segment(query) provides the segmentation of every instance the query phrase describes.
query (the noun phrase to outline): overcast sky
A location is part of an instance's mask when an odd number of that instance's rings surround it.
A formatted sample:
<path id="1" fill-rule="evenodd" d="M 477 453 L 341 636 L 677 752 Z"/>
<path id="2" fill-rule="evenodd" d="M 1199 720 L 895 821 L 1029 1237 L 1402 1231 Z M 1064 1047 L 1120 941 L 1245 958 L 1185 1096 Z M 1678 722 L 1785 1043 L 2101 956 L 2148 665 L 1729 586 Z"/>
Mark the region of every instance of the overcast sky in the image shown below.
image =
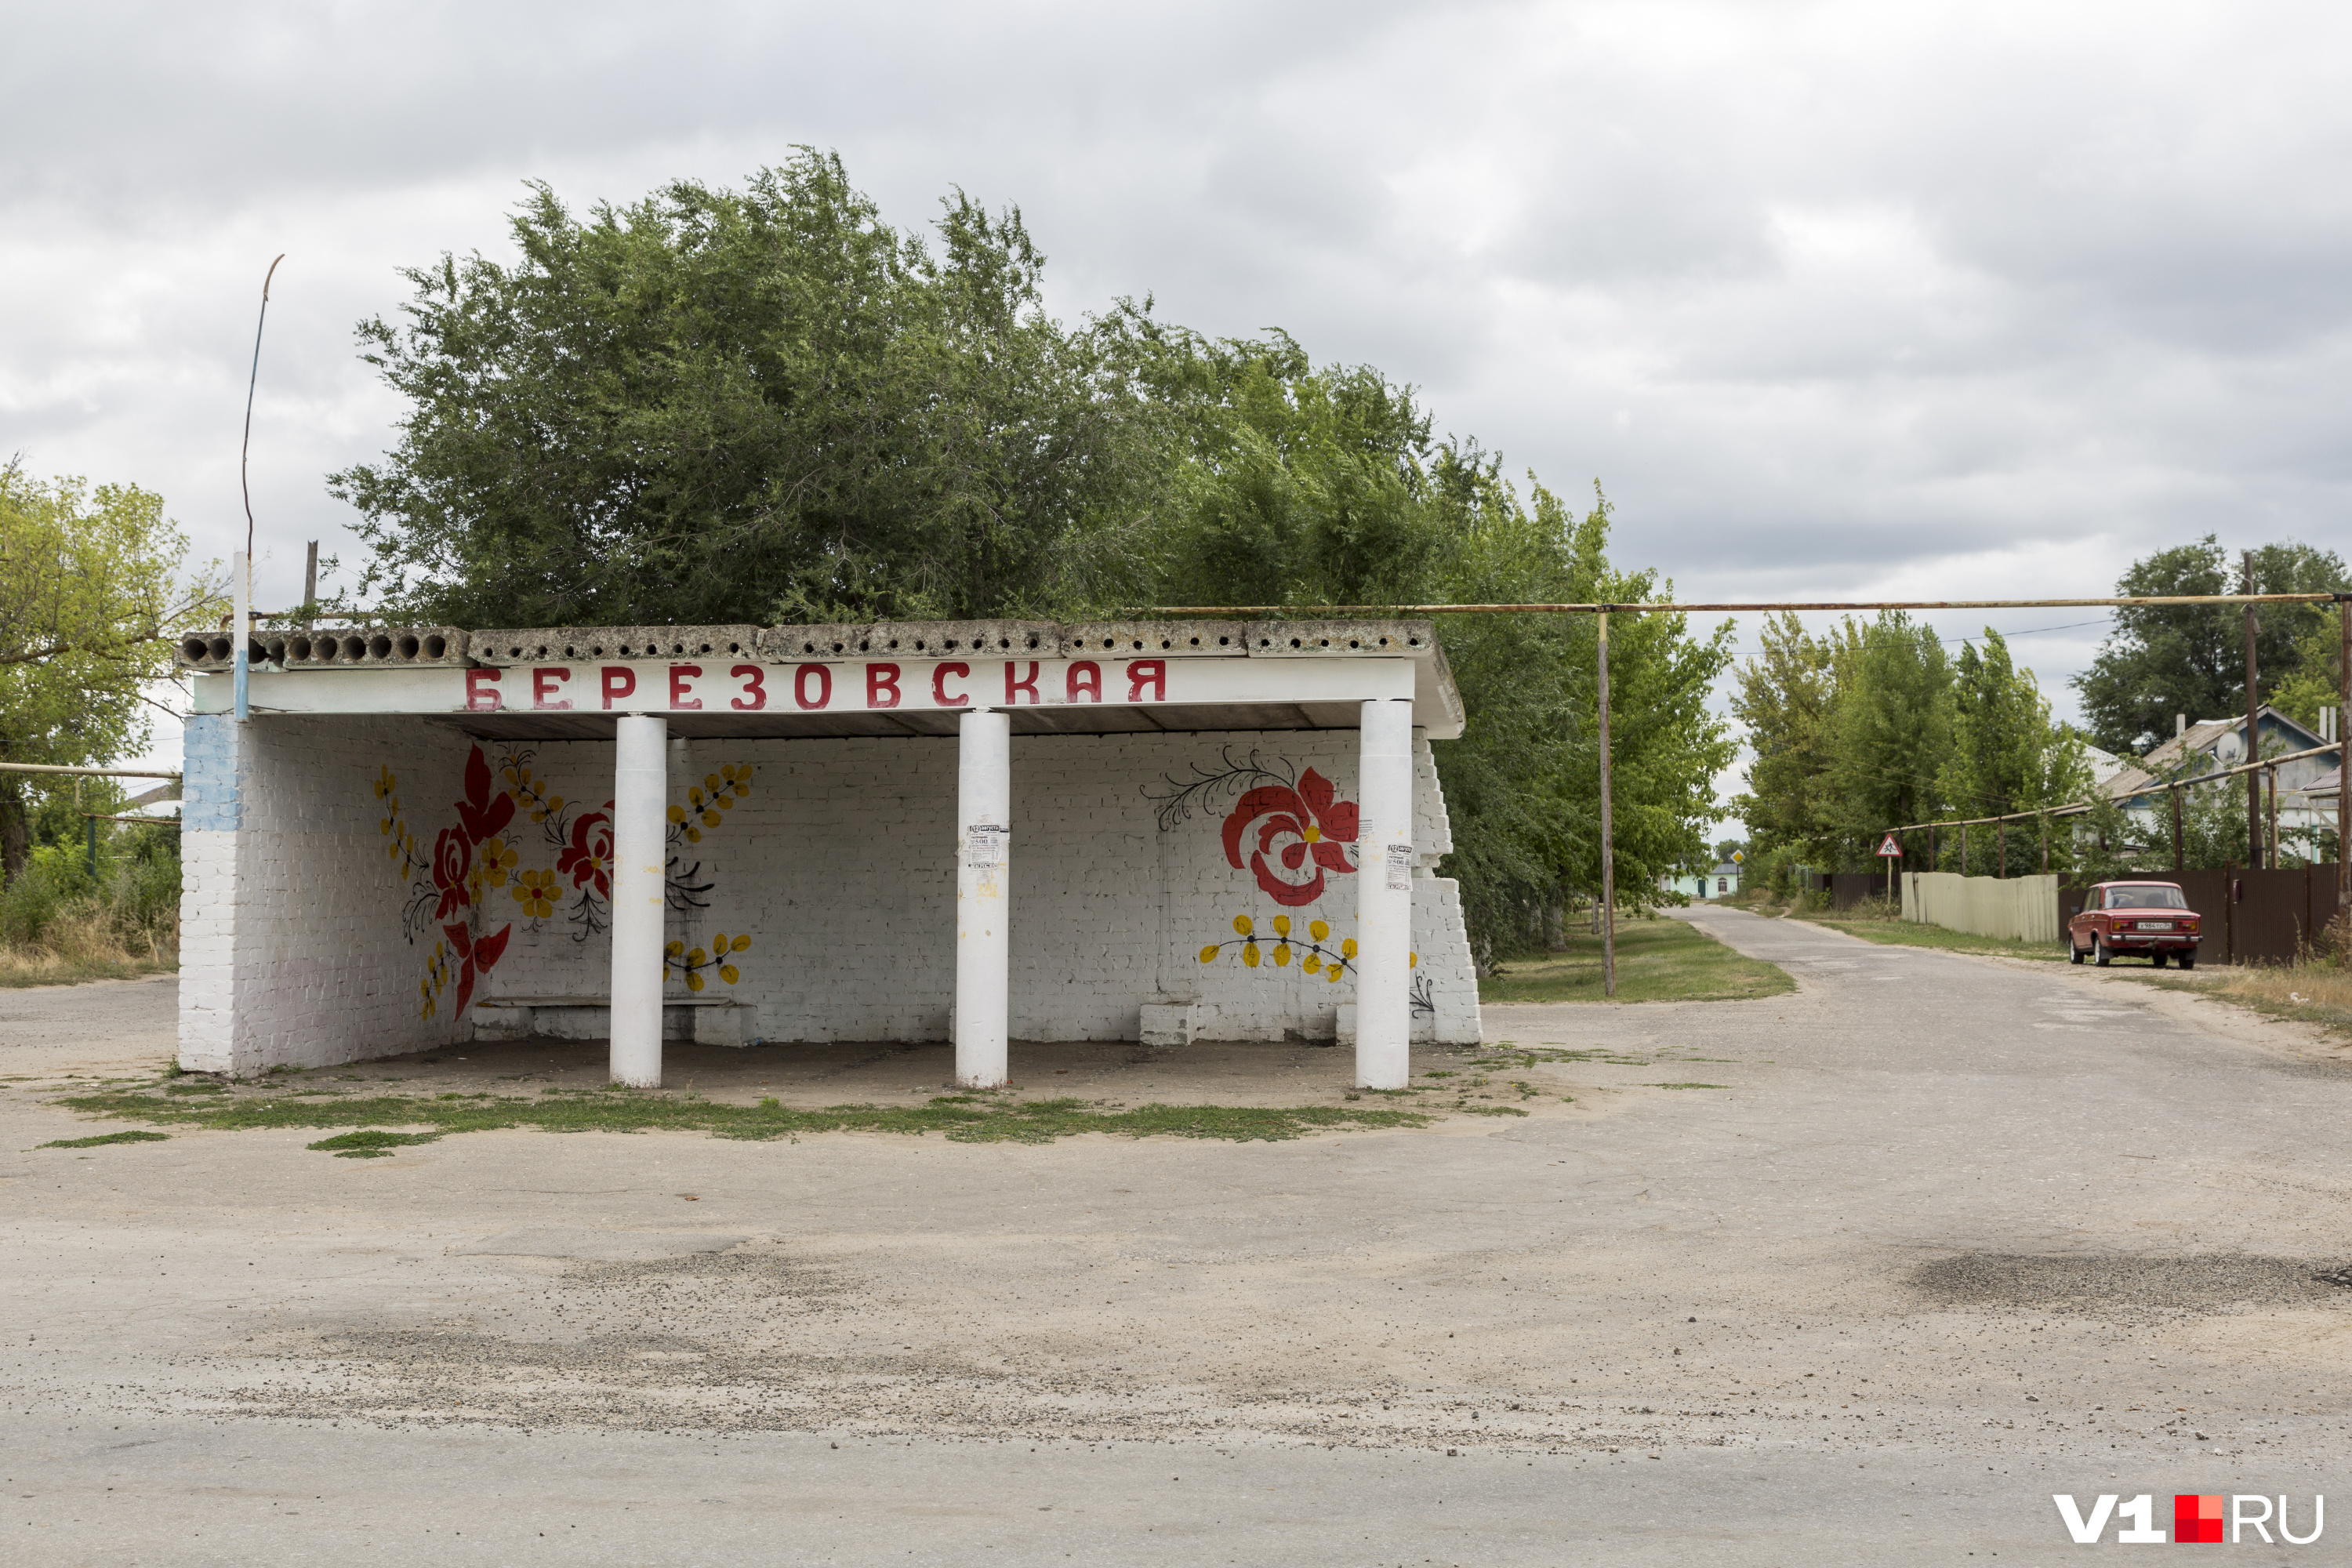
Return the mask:
<path id="1" fill-rule="evenodd" d="M 357 557 L 322 474 L 383 449 L 398 406 L 355 357 L 352 325 L 404 300 L 395 268 L 475 248 L 503 255 L 506 215 L 534 177 L 581 206 L 685 174 L 728 184 L 803 143 L 835 149 L 894 222 L 920 226 L 950 186 L 1023 209 L 1046 253 L 1053 309 L 1072 317 L 1150 292 L 1164 317 L 1216 334 L 1287 328 L 1319 359 L 1370 363 L 1422 389 L 1439 423 L 1575 493 L 1600 480 L 1618 508 L 1617 559 L 1660 569 L 1684 597 L 2053 595 L 2105 591 L 2132 555 L 2216 531 L 2231 546 L 2291 537 L 2345 551 L 2352 201 L 2352 13 L 2338 5 L 1847 4 L 716 5 L 45 5 L 13 0 L 0 66 L 0 447 L 32 468 L 154 488 L 207 555 L 240 542 L 237 446 L 260 278 L 280 250 L 253 433 L 262 605 L 299 597 L 304 540 Z M 2101 633 L 2094 624 L 2019 641 L 2061 712 Z M 2018 611 L 1995 621 L 2020 632 L 2095 617 Z"/>

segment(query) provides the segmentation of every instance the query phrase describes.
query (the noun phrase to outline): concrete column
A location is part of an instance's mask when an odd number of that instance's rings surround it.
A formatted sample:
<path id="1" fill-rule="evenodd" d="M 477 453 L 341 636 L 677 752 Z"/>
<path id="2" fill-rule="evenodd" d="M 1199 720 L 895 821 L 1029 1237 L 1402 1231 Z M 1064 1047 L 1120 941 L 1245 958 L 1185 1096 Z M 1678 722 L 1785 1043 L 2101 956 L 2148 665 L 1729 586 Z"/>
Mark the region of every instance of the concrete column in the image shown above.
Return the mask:
<path id="1" fill-rule="evenodd" d="M 969 711 L 960 721 L 957 900 L 958 931 L 954 1027 L 956 1082 L 967 1088 L 996 1088 L 1008 1081 L 1009 988 L 1009 935 L 1010 718 L 1003 712 Z"/>
<path id="2" fill-rule="evenodd" d="M 666 896 L 667 721 L 661 717 L 629 715 L 617 719 L 615 783 L 612 813 L 613 837 L 610 1017 L 610 1075 L 614 1083 L 643 1088 L 659 1087 L 662 1075 L 662 984 Z"/>
<path id="3" fill-rule="evenodd" d="M 1364 701 L 1360 739 L 1358 908 L 1356 975 L 1356 1080 L 1359 1088 L 1403 1089 L 1410 1076 L 1410 975 L 1412 848 L 1412 707 L 1410 700 L 1386 699 Z"/>

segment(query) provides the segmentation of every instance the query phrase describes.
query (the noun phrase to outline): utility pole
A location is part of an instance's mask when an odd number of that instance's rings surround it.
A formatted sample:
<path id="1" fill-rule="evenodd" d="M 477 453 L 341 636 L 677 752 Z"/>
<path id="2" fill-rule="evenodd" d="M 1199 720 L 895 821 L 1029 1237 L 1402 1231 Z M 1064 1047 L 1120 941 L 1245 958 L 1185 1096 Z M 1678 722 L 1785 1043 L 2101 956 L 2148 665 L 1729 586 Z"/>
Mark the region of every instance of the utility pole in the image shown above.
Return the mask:
<path id="1" fill-rule="evenodd" d="M 2256 646 L 2257 622 L 2255 607 L 2250 604 L 2244 607 L 2243 623 L 2245 702 L 2246 718 L 2244 763 L 2259 761 L 2258 719 L 2259 699 Z M 2248 795 L 2249 868 L 2263 867 L 2262 795 L 2259 771 L 2250 771 L 2246 775 Z M 2250 551 L 2242 552 L 2242 592 L 2251 594 L 2252 578 Z"/>
<path id="2" fill-rule="evenodd" d="M 319 541 L 309 541 L 307 546 L 303 602 L 305 608 L 304 625 L 306 629 L 311 623 L 309 617 L 310 608 L 316 602 Z"/>
<path id="3" fill-rule="evenodd" d="M 1613 847 L 1611 784 L 1609 668 L 1608 658 L 1608 615 L 1605 608 L 1595 616 L 1598 628 L 1597 685 L 1598 689 L 1601 906 L 1604 996 L 1613 998 L 1615 992 L 1613 934 Z"/>
<path id="4" fill-rule="evenodd" d="M 2338 757 L 2338 830 L 2337 860 L 2339 868 L 2338 917 L 2352 921 L 2352 744 L 2345 739 L 2352 731 L 2352 594 L 2338 594 L 2336 600 L 2339 614 L 2340 644 L 2339 690 L 2340 706 L 2336 731 Z M 2352 936 L 2352 924 L 2347 923 L 2347 936 Z"/>

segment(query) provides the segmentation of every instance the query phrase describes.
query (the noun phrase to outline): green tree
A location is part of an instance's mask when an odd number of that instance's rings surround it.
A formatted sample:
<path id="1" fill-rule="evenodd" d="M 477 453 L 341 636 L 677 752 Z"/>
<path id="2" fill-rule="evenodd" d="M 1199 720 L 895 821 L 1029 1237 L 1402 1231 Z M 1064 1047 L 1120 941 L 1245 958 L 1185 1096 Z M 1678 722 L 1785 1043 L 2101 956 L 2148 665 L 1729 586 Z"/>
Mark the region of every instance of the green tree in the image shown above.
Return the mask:
<path id="1" fill-rule="evenodd" d="M 1867 868 L 1882 834 L 1890 827 L 1929 819 L 1943 809 L 1940 780 L 1952 751 L 1954 706 L 1950 661 L 1931 627 L 1913 623 L 1904 612 L 1885 611 L 1871 623 L 1844 622 L 1832 646 L 1838 689 L 1831 716 L 1830 798 L 1822 823 L 1843 864 Z"/>
<path id="2" fill-rule="evenodd" d="M 1938 782 L 1943 808 L 1963 816 L 1996 816 L 2052 808 L 2086 798 L 2092 773 L 2078 740 L 2070 727 L 2054 723 L 2031 671 L 2015 669 L 2001 635 L 1988 626 L 1983 651 L 1965 644 L 1954 669 L 1953 747 Z M 2009 865 L 1980 868 L 2003 876 L 2038 868 L 2037 843 L 2023 834 L 1979 835 L 1984 852 L 1972 858 L 1980 863 L 1990 858 L 1995 845 L 2007 844 Z"/>
<path id="3" fill-rule="evenodd" d="M 519 262 L 449 258 L 406 274 L 415 291 L 404 325 L 362 324 L 369 356 L 409 405 L 393 453 L 330 479 L 364 513 L 372 588 L 401 613 L 472 625 L 1080 615 L 1132 604 L 1282 605 L 1648 599 L 1664 585 L 1609 563 L 1606 501 L 1580 519 L 1539 484 L 1523 498 L 1474 441 L 1439 441 L 1412 392 L 1369 366 L 1320 366 L 1288 335 L 1210 341 L 1129 301 L 1068 329 L 1039 305 L 1041 258 L 1015 212 L 992 216 L 959 195 L 947 204 L 931 248 L 887 226 L 834 158 L 806 153 L 734 194 L 680 182 L 637 204 L 575 219 L 542 187 L 513 220 Z M 1439 628 L 1470 716 L 1465 736 L 1441 744 L 1466 914 L 1487 952 L 1536 942 L 1570 892 L 1598 888 L 1595 630 L 1589 617 L 1458 617 Z M 1641 900 L 1660 871 L 1702 851 L 1729 743 L 1705 705 L 1729 630 L 1702 641 L 1673 615 L 1619 617 L 1612 637 L 1618 887 Z"/>
<path id="4" fill-rule="evenodd" d="M 1120 330 L 1066 331 L 1041 308 L 1043 262 L 1016 209 L 994 216 L 959 193 L 944 204 L 932 247 L 887 226 L 834 157 L 805 151 L 734 193 L 681 180 L 627 207 L 597 206 L 583 222 L 542 184 L 510 222 L 520 258 L 509 266 L 476 255 L 404 272 L 415 291 L 404 323 L 362 322 L 366 357 L 409 403 L 394 452 L 330 477 L 331 492 L 358 507 L 372 558 L 365 584 L 409 613 L 472 626 L 971 616 L 1040 612 L 1076 590 L 1123 525 L 1150 515 L 1158 450 Z"/>
<path id="5" fill-rule="evenodd" d="M 2243 610 L 2234 605 L 2177 605 L 2118 607 L 2112 632 L 2091 667 L 2074 679 L 2094 744 L 2120 754 L 2140 755 L 2174 734 L 2176 714 L 2208 719 L 2244 713 Z M 2240 592 L 2246 575 L 2212 534 L 2195 543 L 2158 551 L 2134 563 L 2115 585 L 2119 597 Z M 2261 593 L 2342 592 L 2348 586 L 2344 562 L 2332 552 L 2287 542 L 2250 551 L 2252 590 Z M 2257 608 L 2257 680 L 2265 690 L 2303 667 L 2298 647 L 2330 612 L 2319 605 L 2271 605 Z"/>
<path id="6" fill-rule="evenodd" d="M 1769 616 L 1760 628 L 1761 652 L 1741 668 L 1732 705 L 1752 752 L 1748 789 L 1733 805 L 1766 852 L 1787 845 L 1811 849 L 1827 818 L 1831 737 L 1829 722 L 1836 690 L 1834 663 L 1829 643 L 1808 633 L 1793 612 Z"/>
<path id="7" fill-rule="evenodd" d="M 13 462 L 0 471 L 0 761 L 70 765 L 102 764 L 142 745 L 148 734 L 146 686 L 171 675 L 173 638 L 183 627 L 215 619 L 226 607 L 224 578 L 215 563 L 186 574 L 187 539 L 164 515 L 160 497 L 133 486 L 101 486 L 92 492 L 80 479 L 36 481 Z M 0 870 L 13 879 L 27 863 L 32 817 L 50 789 L 16 773 L 0 773 Z"/>

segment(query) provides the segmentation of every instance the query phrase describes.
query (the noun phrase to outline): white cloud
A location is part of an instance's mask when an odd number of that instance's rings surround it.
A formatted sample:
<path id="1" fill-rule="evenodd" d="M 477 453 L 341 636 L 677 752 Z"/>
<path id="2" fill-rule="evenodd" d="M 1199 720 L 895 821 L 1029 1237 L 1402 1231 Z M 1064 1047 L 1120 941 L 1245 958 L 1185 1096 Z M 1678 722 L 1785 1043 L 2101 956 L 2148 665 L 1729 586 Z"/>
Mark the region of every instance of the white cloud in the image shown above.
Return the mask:
<path id="1" fill-rule="evenodd" d="M 0 443 L 36 468 L 150 484 L 215 554 L 242 536 L 236 452 L 260 272 L 286 250 L 262 363 L 253 467 L 266 599 L 297 590 L 303 539 L 354 554 L 322 474 L 383 449 L 397 407 L 354 358 L 352 323 L 402 302 L 396 268 L 478 247 L 496 250 L 524 179 L 547 178 L 572 203 L 635 197 L 673 175 L 731 182 L 801 143 L 836 148 L 896 222 L 922 224 L 951 184 L 1024 209 L 1048 254 L 1055 308 L 1071 315 L 1150 291 L 1167 318 L 1221 334 L 1286 326 L 1321 358 L 1373 363 L 1423 388 L 1444 430 L 1473 434 L 1571 496 L 1598 477 L 1620 507 L 1622 552 L 1702 596 L 2102 592 L 2134 553 L 2216 530 L 2235 543 L 2288 535 L 2341 547 L 2346 508 L 2352 100 L 2341 85 L 2352 16 L 2322 5 L 1614 4 L 625 7 L 575 5 L 56 7 L 17 15 L 0 73 Z M 2095 642 L 2074 636 L 2023 649 L 2058 700 Z"/>

